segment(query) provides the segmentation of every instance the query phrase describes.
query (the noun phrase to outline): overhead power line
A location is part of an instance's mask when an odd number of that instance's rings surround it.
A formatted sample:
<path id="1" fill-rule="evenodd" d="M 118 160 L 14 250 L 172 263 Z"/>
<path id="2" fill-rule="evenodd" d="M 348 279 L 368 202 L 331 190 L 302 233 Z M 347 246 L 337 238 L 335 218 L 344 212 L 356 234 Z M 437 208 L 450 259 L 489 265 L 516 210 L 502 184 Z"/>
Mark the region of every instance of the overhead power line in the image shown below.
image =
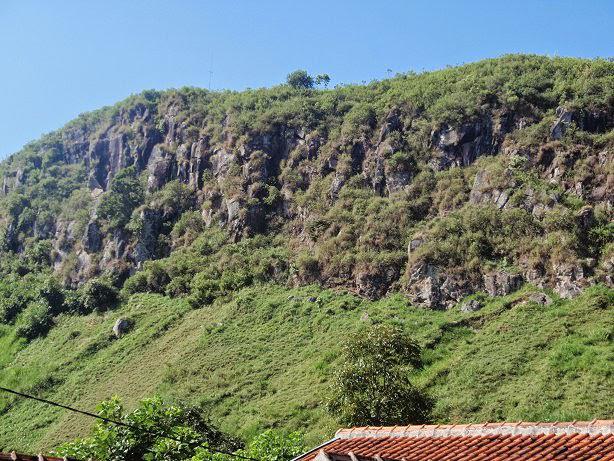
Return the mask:
<path id="1" fill-rule="evenodd" d="M 242 455 L 200 444 L 187 442 L 179 438 L 167 435 L 161 432 L 145 429 L 135 425 L 111 419 L 86 411 L 55 402 L 20 392 L 0 386 L 0 390 L 14 395 L 64 409 L 109 423 L 139 431 L 155 436 L 164 438 L 178 442 L 202 448 L 212 452 L 226 455 L 241 459 L 252 461 L 260 461 L 258 459 Z"/>

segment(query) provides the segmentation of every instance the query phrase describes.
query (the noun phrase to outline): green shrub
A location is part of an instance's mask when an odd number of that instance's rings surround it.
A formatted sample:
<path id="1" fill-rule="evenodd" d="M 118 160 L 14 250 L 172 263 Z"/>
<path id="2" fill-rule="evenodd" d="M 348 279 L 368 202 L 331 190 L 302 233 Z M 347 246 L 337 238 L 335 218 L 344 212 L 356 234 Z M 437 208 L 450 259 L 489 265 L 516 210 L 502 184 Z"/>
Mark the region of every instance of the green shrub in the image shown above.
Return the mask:
<path id="1" fill-rule="evenodd" d="M 46 301 L 50 308 L 50 313 L 53 315 L 57 315 L 66 310 L 65 297 L 64 290 L 58 280 L 52 277 L 48 277 L 42 284 L 39 290 L 42 298 Z"/>
<path id="2" fill-rule="evenodd" d="M 19 283 L 15 281 L 13 285 L 0 284 L 0 323 L 10 323 L 25 309 L 32 298 L 30 293 L 25 290 L 23 290 Z"/>
<path id="3" fill-rule="evenodd" d="M 387 160 L 387 164 L 392 171 L 410 171 L 415 169 L 416 167 L 415 159 L 413 157 L 410 153 L 402 151 L 397 151 L 392 154 Z"/>
<path id="4" fill-rule="evenodd" d="M 39 336 L 45 335 L 52 326 L 52 321 L 51 308 L 45 300 L 38 300 L 30 303 L 25 310 L 21 313 L 16 322 L 15 331 L 16 335 L 31 340 Z"/>
<path id="5" fill-rule="evenodd" d="M 291 87 L 295 89 L 309 89 L 313 87 L 314 81 L 312 77 L 304 70 L 297 70 L 287 75 L 287 84 Z"/>
<path id="6" fill-rule="evenodd" d="M 237 453 L 262 461 L 289 461 L 306 452 L 308 449 L 300 432 L 285 432 L 278 430 L 269 429 L 253 438 L 249 443 L 245 450 L 241 450 Z"/>
<path id="7" fill-rule="evenodd" d="M 102 312 L 113 308 L 118 300 L 118 290 L 108 281 L 102 278 L 93 279 L 84 284 L 80 290 L 81 304 L 84 312 Z"/>
<path id="8" fill-rule="evenodd" d="M 122 290 L 125 294 L 130 295 L 137 293 L 144 293 L 148 291 L 148 274 L 143 271 L 138 271 L 126 280 L 123 286 Z"/>
<path id="9" fill-rule="evenodd" d="M 212 303 L 215 299 L 223 294 L 219 281 L 220 274 L 216 270 L 210 269 L 210 270 L 199 272 L 194 278 L 191 284 L 191 290 L 190 303 L 195 307 L 200 307 L 204 305 Z"/>
<path id="10" fill-rule="evenodd" d="M 111 227 L 124 227 L 130 220 L 133 210 L 139 206 L 143 201 L 144 197 L 144 191 L 137 175 L 136 167 L 131 166 L 120 170 L 112 180 L 110 187 L 103 197 L 98 208 L 98 213 L 101 218 L 107 220 Z"/>
<path id="11" fill-rule="evenodd" d="M 350 337 L 343 347 L 343 362 L 336 372 L 332 384 L 331 395 L 327 403 L 328 411 L 343 424 L 359 426 L 374 425 L 397 425 L 422 423 L 427 422 L 431 401 L 410 382 L 409 375 L 414 369 L 421 367 L 420 348 L 401 328 L 395 326 L 380 324 L 362 330 Z"/>
<path id="12" fill-rule="evenodd" d="M 107 422 L 99 422 L 89 437 L 64 444 L 57 449 L 58 455 L 83 459 L 94 459 L 102 461 L 141 460 L 156 460 L 179 461 L 188 460 L 196 454 L 197 447 L 210 445 L 222 450 L 232 451 L 237 449 L 240 445 L 238 441 L 222 432 L 211 424 L 201 409 L 181 404 L 168 404 L 158 397 L 142 400 L 137 408 L 130 413 L 124 415 L 124 408 L 117 397 L 99 404 L 98 411 L 100 416 L 125 423 L 126 427 Z M 178 443 L 163 436 L 168 435 L 183 441 Z"/>

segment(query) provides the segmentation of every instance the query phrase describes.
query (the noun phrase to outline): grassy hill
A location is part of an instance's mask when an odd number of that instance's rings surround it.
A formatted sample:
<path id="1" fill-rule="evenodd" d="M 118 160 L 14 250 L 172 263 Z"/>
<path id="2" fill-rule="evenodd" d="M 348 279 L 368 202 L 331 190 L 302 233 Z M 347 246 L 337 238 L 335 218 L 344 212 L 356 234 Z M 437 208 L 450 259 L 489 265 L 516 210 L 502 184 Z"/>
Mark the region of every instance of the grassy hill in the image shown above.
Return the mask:
<path id="1" fill-rule="evenodd" d="M 611 397 L 613 348 L 614 292 L 604 287 L 592 287 L 574 300 L 557 299 L 547 307 L 527 300 L 536 291 L 528 287 L 509 296 L 490 300 L 479 312 L 463 313 L 457 308 L 444 312 L 411 307 L 403 296 L 395 295 L 374 302 L 313 286 L 291 289 L 273 285 L 262 285 L 243 289 L 207 307 L 192 310 L 186 301 L 153 294 L 135 294 L 115 311 L 84 316 L 62 316 L 49 334 L 28 344 L 16 339 L 9 328 L 2 328 L 0 365 L 3 369 L 0 383 L 90 410 L 100 401 L 113 395 L 121 396 L 130 408 L 143 396 L 155 394 L 205 405 L 213 418 L 224 430 L 248 438 L 264 428 L 275 427 L 304 430 L 310 444 L 331 436 L 337 425 L 321 406 L 344 337 L 365 323 L 387 321 L 403 325 L 424 348 L 425 368 L 413 378 L 435 398 L 434 421 L 442 423 L 512 420 L 567 420 L 611 417 L 614 407 Z M 46 449 L 87 432 L 92 420 L 40 404 L 2 396 L 1 419 L 0 430 L 0 448 Z M 111 328 L 119 315 L 134 320 L 134 329 L 120 340 L 112 337 Z"/>

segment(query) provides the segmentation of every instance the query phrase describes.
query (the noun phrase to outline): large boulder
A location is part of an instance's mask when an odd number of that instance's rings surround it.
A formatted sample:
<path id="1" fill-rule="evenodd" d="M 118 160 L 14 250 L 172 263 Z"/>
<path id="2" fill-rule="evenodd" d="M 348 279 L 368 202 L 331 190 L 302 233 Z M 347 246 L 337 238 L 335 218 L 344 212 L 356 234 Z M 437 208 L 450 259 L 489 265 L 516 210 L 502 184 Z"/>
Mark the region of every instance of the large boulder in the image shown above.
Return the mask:
<path id="1" fill-rule="evenodd" d="M 132 322 L 128 319 L 122 318 L 118 318 L 115 323 L 112 330 L 116 338 L 120 338 L 124 335 L 129 332 L 132 327 Z"/>
<path id="2" fill-rule="evenodd" d="M 585 277 L 584 268 L 579 264 L 564 263 L 555 266 L 555 282 L 554 291 L 563 298 L 572 298 L 578 295 L 588 283 Z"/>

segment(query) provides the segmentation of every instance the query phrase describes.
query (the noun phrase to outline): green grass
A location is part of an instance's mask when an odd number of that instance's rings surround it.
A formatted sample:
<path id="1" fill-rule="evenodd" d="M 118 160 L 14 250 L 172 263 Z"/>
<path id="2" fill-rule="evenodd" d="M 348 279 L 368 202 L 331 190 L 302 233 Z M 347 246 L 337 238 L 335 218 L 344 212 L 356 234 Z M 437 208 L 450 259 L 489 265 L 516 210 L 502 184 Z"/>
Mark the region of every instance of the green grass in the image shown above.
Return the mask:
<path id="1" fill-rule="evenodd" d="M 47 336 L 27 344 L 14 338 L 8 326 L 0 329 L 0 383 L 91 411 L 99 401 L 119 394 L 130 409 L 142 397 L 158 394 L 205 405 L 221 429 L 247 438 L 267 427 L 280 427 L 305 431 L 308 443 L 314 444 L 332 435 L 338 425 L 323 409 L 328 379 L 337 364 L 340 342 L 364 323 L 386 321 L 402 324 L 424 347 L 425 367 L 413 378 L 435 398 L 434 420 L 441 423 L 511 420 L 567 420 L 611 417 L 614 411 L 611 395 L 613 359 L 614 292 L 610 289 L 595 286 L 574 300 L 557 300 L 548 307 L 522 302 L 530 287 L 507 297 L 490 300 L 483 310 L 466 315 L 455 309 L 445 312 L 414 308 L 399 294 L 373 302 L 312 286 L 292 290 L 271 284 L 246 288 L 211 306 L 193 310 L 184 299 L 173 299 L 151 294 L 136 295 L 112 312 L 82 316 L 61 316 Z M 38 451 L 87 433 L 92 420 L 38 403 L 0 396 L 0 449 Z M 119 340 L 111 338 L 111 327 L 119 315 L 135 320 L 134 330 Z"/>

